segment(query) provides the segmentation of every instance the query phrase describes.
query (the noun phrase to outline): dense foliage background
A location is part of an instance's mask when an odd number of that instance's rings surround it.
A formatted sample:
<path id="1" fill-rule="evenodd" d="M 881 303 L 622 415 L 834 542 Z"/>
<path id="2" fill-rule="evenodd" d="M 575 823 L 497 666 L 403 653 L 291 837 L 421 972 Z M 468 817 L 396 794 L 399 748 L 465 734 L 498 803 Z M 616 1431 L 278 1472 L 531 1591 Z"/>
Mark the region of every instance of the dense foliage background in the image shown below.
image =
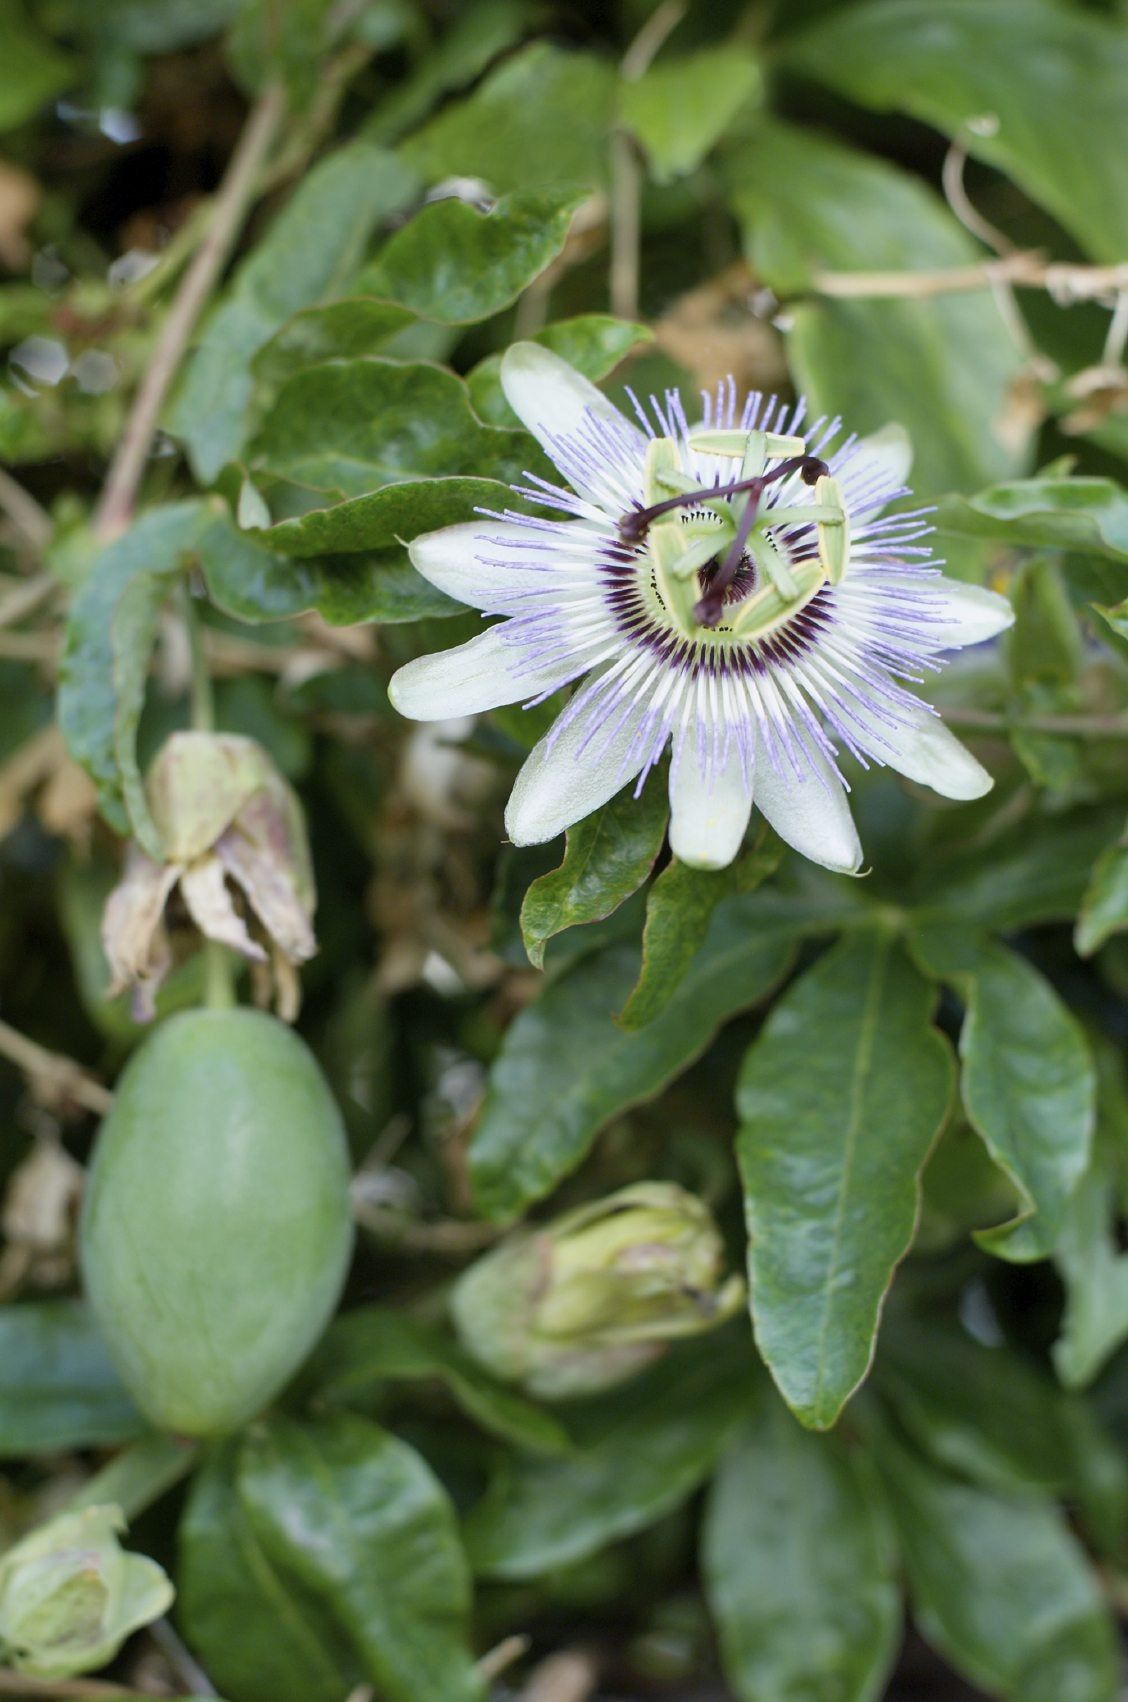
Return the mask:
<path id="1" fill-rule="evenodd" d="M 177 1589 L 176 1605 L 117 1658 L 115 1684 L 0 1674 L 0 1694 L 221 1694 L 231 1702 L 447 1702 L 486 1697 L 846 1702 L 985 1694 L 1027 1702 L 1109 1702 L 1119 1691 L 1117 1612 L 1128 1599 L 1128 1266 L 1119 1235 L 1128 1177 L 1128 496 L 1128 25 L 1123 6 L 1060 0 L 819 0 L 601 5 L 499 0 L 0 0 L 0 699 L 0 1097 L 0 1548 L 79 1498 L 119 1504 Z M 1006 591 L 1018 616 L 1007 638 L 955 662 L 930 690 L 997 780 L 986 799 L 953 807 L 881 770 L 850 774 L 869 874 L 855 881 L 806 866 L 763 829 L 731 871 L 698 874 L 668 859 L 660 784 L 533 852 L 503 844 L 502 802 L 552 706 L 420 729 L 394 715 L 385 684 L 398 663 L 472 635 L 478 620 L 414 573 L 403 540 L 505 500 L 504 483 L 544 464 L 500 393 L 499 356 L 514 337 L 537 337 L 605 386 L 799 390 L 864 434 L 900 422 L 951 573 Z M 298 1023 L 345 1114 L 359 1239 L 342 1311 L 280 1403 L 228 1441 L 198 1446 L 152 1431 L 125 1393 L 78 1290 L 75 1207 L 108 1089 L 148 1032 L 107 989 L 98 925 L 130 836 L 158 860 L 167 852 L 140 779 L 167 734 L 208 716 L 219 730 L 257 739 L 302 799 L 320 899 Z M 453 1333 L 451 1283 L 523 1217 L 543 1225 L 634 1183 L 675 1183 L 714 1213 L 752 1306 L 606 1390 L 563 1401 L 537 1376 L 481 1362 L 533 1320 L 518 1282 Z M 205 954 L 176 897 L 163 1014 L 205 997 Z M 598 1317 L 633 1321 L 611 1275 Z M 235 1245 L 230 1315 L 244 1304 Z"/>

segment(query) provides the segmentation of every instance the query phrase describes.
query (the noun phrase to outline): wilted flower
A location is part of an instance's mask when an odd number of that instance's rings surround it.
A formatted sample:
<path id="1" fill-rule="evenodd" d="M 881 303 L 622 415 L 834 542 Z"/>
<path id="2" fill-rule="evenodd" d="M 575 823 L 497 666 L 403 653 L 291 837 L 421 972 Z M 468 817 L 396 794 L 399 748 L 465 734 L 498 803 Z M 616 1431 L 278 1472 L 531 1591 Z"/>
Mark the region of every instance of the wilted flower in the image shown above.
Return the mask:
<path id="1" fill-rule="evenodd" d="M 165 1613 L 174 1598 L 173 1586 L 159 1565 L 145 1557 L 126 1553 L 116 1540 L 126 1523 L 119 1507 L 102 1505 L 52 1519 L 0 1557 L 0 1652 L 20 1672 L 49 1681 L 97 1669 L 111 1660 L 129 1634 Z"/>
<path id="2" fill-rule="evenodd" d="M 406 664 L 391 681 L 392 702 L 409 718 L 442 719 L 543 697 L 588 676 L 525 762 L 507 806 L 506 831 L 517 845 L 547 841 L 647 773 L 670 747 L 671 847 L 682 861 L 704 867 L 725 866 L 740 848 L 754 802 L 785 842 L 828 868 L 856 872 L 862 856 L 838 766 L 839 746 L 956 799 L 978 798 L 992 785 L 988 774 L 905 684 L 936 668 L 946 651 L 990 638 L 1012 622 L 1008 603 L 990 591 L 943 577 L 931 565 L 922 510 L 878 518 L 886 504 L 905 493 L 908 451 L 894 436 L 839 442 L 840 422 L 820 418 L 804 431 L 805 404 L 789 408 L 755 393 L 740 405 L 731 379 L 705 398 L 703 423 L 690 427 L 677 391 L 635 406 L 636 426 L 583 377 L 538 344 L 516 344 L 503 357 L 500 380 L 510 405 L 556 463 L 571 489 L 533 477 L 515 493 L 567 518 L 535 518 L 508 511 L 418 537 L 409 548 L 413 564 L 429 581 L 467 604 L 508 618 L 460 647 Z"/>
<path id="3" fill-rule="evenodd" d="M 505 1380 L 522 1383 L 530 1392 L 550 1398 L 590 1393 L 620 1382 L 660 1356 L 673 1339 L 703 1333 L 734 1314 L 744 1301 L 744 1282 L 735 1274 L 722 1281 L 724 1249 L 707 1206 L 673 1183 L 638 1183 L 560 1217 L 543 1227 L 517 1231 L 474 1263 L 456 1283 L 451 1306 L 459 1337 L 475 1358 Z"/>
<path id="4" fill-rule="evenodd" d="M 156 995 L 173 962 L 164 920 L 166 903 L 177 888 L 190 917 L 204 935 L 273 970 L 281 1014 L 292 1020 L 299 997 L 294 966 L 313 956 L 317 946 L 311 922 L 316 901 L 311 863 L 300 804 L 286 781 L 257 742 L 237 735 L 187 731 L 173 734 L 156 755 L 145 781 L 150 809 L 166 852 L 164 863 L 156 863 L 134 844 L 129 851 L 123 879 L 108 897 L 101 933 L 112 976 L 109 997 L 133 986 L 135 1015 L 142 1021 L 152 1018 Z M 232 888 L 244 897 L 262 944 L 235 905 Z"/>

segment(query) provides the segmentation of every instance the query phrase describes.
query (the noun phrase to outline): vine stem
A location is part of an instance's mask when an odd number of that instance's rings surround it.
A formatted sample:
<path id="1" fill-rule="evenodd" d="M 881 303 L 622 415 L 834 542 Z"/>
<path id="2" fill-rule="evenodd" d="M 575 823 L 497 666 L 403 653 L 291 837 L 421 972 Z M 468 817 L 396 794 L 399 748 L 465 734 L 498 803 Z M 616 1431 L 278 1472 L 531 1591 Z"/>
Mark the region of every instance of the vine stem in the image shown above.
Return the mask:
<path id="1" fill-rule="evenodd" d="M 110 1091 L 73 1059 L 45 1048 L 5 1022 L 0 1021 L 0 1054 L 15 1064 L 32 1080 L 50 1084 L 51 1088 L 98 1116 L 106 1115 L 112 1104 L 113 1097 Z"/>
<path id="2" fill-rule="evenodd" d="M 26 1702 L 51 1698 L 64 1702 L 74 1699 L 78 1702 L 102 1702 L 102 1699 L 138 1698 L 154 1695 L 104 1681 L 81 1679 L 38 1680 L 6 1668 L 0 1670 L 0 1696 L 24 1698 Z"/>
<path id="3" fill-rule="evenodd" d="M 156 432 L 160 411 L 198 318 L 218 278 L 239 234 L 262 168 L 286 109 L 283 88 L 275 83 L 266 89 L 250 112 L 214 202 L 211 221 L 174 297 L 109 469 L 95 518 L 95 531 L 104 541 L 115 537 L 128 523 Z"/>
<path id="4" fill-rule="evenodd" d="M 635 140 L 626 130 L 618 126 L 611 136 L 611 248 L 610 289 L 612 312 L 619 317 L 633 320 L 638 314 L 642 171 Z M 664 0 L 643 26 L 624 54 L 620 68 L 623 79 L 629 82 L 641 79 L 666 39 L 685 15 L 685 0 Z"/>
<path id="5" fill-rule="evenodd" d="M 1018 731 L 1101 739 L 1128 739 L 1128 715 L 1050 714 L 1026 717 L 951 707 L 944 707 L 942 717 L 945 722 L 966 732 L 1001 733 L 1007 734 Z"/>
<path id="6" fill-rule="evenodd" d="M 1024 251 L 976 264 L 933 269 L 863 272 L 816 271 L 811 278 L 812 293 L 843 299 L 886 298 L 913 299 L 948 293 L 960 293 L 992 288 L 1006 282 L 1016 287 L 1043 290 L 1062 306 L 1114 295 L 1128 288 L 1128 263 L 1094 266 L 1048 261 L 1038 253 Z"/>
<path id="7" fill-rule="evenodd" d="M 195 731 L 213 732 L 215 727 L 214 697 L 204 640 L 204 634 L 189 584 L 185 581 L 181 587 L 181 604 L 189 645 L 191 673 L 191 724 Z M 226 948 L 216 940 L 206 939 L 203 947 L 205 971 L 204 1002 L 209 1009 L 232 1009 L 236 1003 L 234 983 Z"/>

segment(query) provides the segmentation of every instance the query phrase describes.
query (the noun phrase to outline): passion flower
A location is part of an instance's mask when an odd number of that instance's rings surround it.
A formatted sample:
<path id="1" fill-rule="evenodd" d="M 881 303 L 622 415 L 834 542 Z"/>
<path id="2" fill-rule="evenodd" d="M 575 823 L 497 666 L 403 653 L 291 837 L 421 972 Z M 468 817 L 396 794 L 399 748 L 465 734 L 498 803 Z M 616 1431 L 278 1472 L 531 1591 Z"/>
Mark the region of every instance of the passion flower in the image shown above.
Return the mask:
<path id="1" fill-rule="evenodd" d="M 277 1020 L 257 1011 L 197 1010 L 171 1017 L 146 1038 L 124 1071 L 95 1149 L 81 1222 L 81 1263 L 91 1304 L 121 1377 L 143 1411 L 161 1428 L 192 1436 L 230 1432 L 260 1411 L 292 1374 L 320 1334 L 340 1295 L 351 1248 L 347 1152 L 340 1115 L 318 1066 L 302 1041 Z"/>
<path id="2" fill-rule="evenodd" d="M 519 846 L 549 840 L 649 771 L 669 748 L 670 845 L 682 862 L 721 867 L 737 855 L 754 804 L 789 845 L 826 867 L 854 873 L 862 856 L 838 764 L 841 747 L 862 763 L 885 764 L 953 799 L 974 799 L 989 789 L 992 779 L 910 687 L 940 665 L 946 652 L 993 637 L 1014 618 L 1004 598 L 942 576 L 931 561 L 924 510 L 881 514 L 904 490 L 908 461 L 903 444 L 841 438 L 839 423 L 755 394 L 739 402 L 732 380 L 705 396 L 703 418 L 691 426 L 677 391 L 635 406 L 637 425 L 556 356 L 536 344 L 515 344 L 503 357 L 500 380 L 510 405 L 557 465 L 567 485 L 532 478 L 515 493 L 563 517 L 539 519 L 508 510 L 415 538 L 409 552 L 417 571 L 448 594 L 503 620 L 466 644 L 401 667 L 390 686 L 400 713 L 419 720 L 447 719 L 525 700 L 534 704 L 572 682 L 584 681 L 525 762 L 508 803 L 506 831 Z"/>

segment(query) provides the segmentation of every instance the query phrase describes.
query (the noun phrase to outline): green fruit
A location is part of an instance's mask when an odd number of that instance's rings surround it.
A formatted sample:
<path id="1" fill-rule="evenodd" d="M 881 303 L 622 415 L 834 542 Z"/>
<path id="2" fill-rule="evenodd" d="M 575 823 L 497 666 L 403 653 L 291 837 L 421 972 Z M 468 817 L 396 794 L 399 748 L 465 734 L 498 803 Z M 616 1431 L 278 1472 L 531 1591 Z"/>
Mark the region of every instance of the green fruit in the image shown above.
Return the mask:
<path id="1" fill-rule="evenodd" d="M 257 1414 L 287 1380 L 319 1337 L 339 1298 L 351 1250 L 347 1151 L 340 1116 L 321 1072 L 305 1045 L 279 1021 L 256 1011 L 196 1010 L 169 1018 L 145 1041 L 124 1071 L 94 1153 L 81 1224 L 81 1258 L 89 1298 L 121 1377 L 144 1412 L 163 1429 L 194 1436 L 227 1433 Z"/>

